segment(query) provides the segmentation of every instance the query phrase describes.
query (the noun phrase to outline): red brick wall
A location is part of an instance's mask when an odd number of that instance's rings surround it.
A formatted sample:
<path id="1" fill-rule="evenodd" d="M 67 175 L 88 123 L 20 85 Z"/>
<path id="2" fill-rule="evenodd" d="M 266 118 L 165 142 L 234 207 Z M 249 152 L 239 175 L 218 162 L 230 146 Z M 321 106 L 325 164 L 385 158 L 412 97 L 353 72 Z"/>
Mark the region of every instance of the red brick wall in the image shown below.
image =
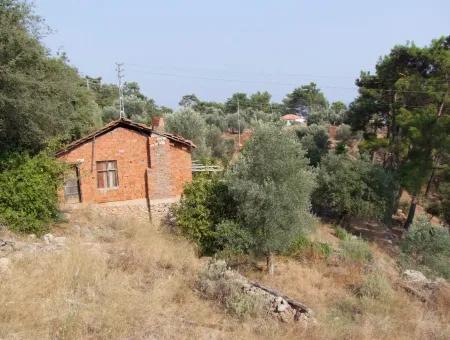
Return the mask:
<path id="1" fill-rule="evenodd" d="M 135 131 L 119 127 L 103 135 L 72 150 L 59 158 L 74 163 L 82 161 L 80 165 L 80 181 L 82 198 L 83 202 L 99 203 L 148 198 L 152 199 L 159 198 L 168 198 L 181 195 L 184 183 L 191 180 L 191 154 L 188 149 L 172 143 L 164 137 L 155 136 L 150 137 Z M 108 160 L 117 160 L 119 187 L 112 189 L 97 189 L 97 182 L 96 161 L 105 161 Z"/>

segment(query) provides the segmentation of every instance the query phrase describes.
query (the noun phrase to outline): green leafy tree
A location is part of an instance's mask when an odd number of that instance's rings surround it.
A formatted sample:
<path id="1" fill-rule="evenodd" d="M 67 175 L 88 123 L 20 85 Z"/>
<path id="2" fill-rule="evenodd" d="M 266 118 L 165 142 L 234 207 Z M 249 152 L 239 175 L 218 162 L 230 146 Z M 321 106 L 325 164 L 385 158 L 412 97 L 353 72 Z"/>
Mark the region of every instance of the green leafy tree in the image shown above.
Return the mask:
<path id="1" fill-rule="evenodd" d="M 271 112 L 271 105 L 270 101 L 271 99 L 271 95 L 268 91 L 260 92 L 258 91 L 250 96 L 249 101 L 249 106 L 254 109 L 257 110 L 264 112 Z"/>
<path id="2" fill-rule="evenodd" d="M 328 107 L 328 102 L 324 95 L 314 82 L 309 84 L 301 86 L 302 87 L 297 88 L 291 93 L 287 95 L 283 102 L 287 109 L 292 113 L 297 113 L 306 116 L 313 112 L 325 111 Z"/>
<path id="3" fill-rule="evenodd" d="M 243 110 L 249 107 L 250 107 L 250 100 L 247 95 L 246 93 L 234 93 L 231 98 L 227 99 L 225 103 L 225 112 L 229 113 L 233 113 L 237 112 L 238 108 L 238 103 L 239 105 L 239 109 Z"/>
<path id="4" fill-rule="evenodd" d="M 13 149 L 27 150 L 35 153 L 43 148 L 47 140 L 57 135 L 64 134 L 68 141 L 79 137 L 100 123 L 100 112 L 94 98 L 85 85 L 85 81 L 79 75 L 76 70 L 68 65 L 65 55 L 54 58 L 48 56 L 48 52 L 40 42 L 39 38 L 43 31 L 40 19 L 34 15 L 28 3 L 16 0 L 1 0 L 0 5 L 0 39 L 1 43 L 0 56 L 0 153 Z"/>
<path id="5" fill-rule="evenodd" d="M 183 109 L 167 116 L 166 129 L 170 132 L 183 136 L 185 138 L 192 140 L 197 147 L 194 151 L 194 156 L 202 158 L 210 156 L 210 151 L 206 145 L 206 141 L 207 127 L 204 118 L 197 112 L 190 109 Z"/>
<path id="6" fill-rule="evenodd" d="M 188 108 L 192 108 L 198 104 L 199 104 L 200 101 L 195 94 L 189 94 L 183 96 L 178 105 L 186 109 Z"/>
<path id="7" fill-rule="evenodd" d="M 387 130 L 387 143 L 382 143 L 390 156 L 386 159 L 385 166 L 401 174 L 402 188 L 406 188 L 411 193 L 412 199 L 405 228 L 409 228 L 413 220 L 418 198 L 426 184 L 433 175 L 433 170 L 438 166 L 449 149 L 449 141 L 447 137 L 449 129 L 450 79 L 450 35 L 433 41 L 429 46 L 421 48 L 413 44 L 395 46 L 388 55 L 380 59 L 376 66 L 376 74 L 362 73 L 357 82 L 359 89 L 359 96 L 350 107 L 348 119 L 354 130 L 363 128 L 366 139 L 376 139 L 377 128 L 384 125 Z M 381 143 L 369 143 L 375 147 Z"/>
<path id="8" fill-rule="evenodd" d="M 252 237 L 252 250 L 257 254 L 266 256 L 269 272 L 273 274 L 273 254 L 287 249 L 295 236 L 311 227 L 313 219 L 310 213 L 310 196 L 314 186 L 314 176 L 310 170 L 301 145 L 298 140 L 293 134 L 285 132 L 274 126 L 264 125 L 256 129 L 251 139 L 247 142 L 240 158 L 229 175 L 230 191 L 237 203 L 238 215 L 238 222 Z"/>
<path id="9" fill-rule="evenodd" d="M 329 136 L 327 130 L 324 126 L 318 125 L 313 124 L 306 127 L 301 127 L 296 131 L 304 150 L 306 150 L 306 155 L 310 161 L 310 165 L 315 166 L 319 164 L 322 157 L 328 153 Z"/>
<path id="10" fill-rule="evenodd" d="M 340 220 L 353 217 L 371 217 L 380 219 L 388 217 L 392 214 L 392 202 L 396 188 L 396 184 L 392 175 L 381 167 L 371 163 L 369 159 L 362 157 L 355 160 L 349 158 L 346 154 L 338 155 L 330 153 L 322 159 L 317 179 L 318 186 L 313 195 L 313 203 L 314 211 L 320 215 L 326 215 L 334 217 Z"/>

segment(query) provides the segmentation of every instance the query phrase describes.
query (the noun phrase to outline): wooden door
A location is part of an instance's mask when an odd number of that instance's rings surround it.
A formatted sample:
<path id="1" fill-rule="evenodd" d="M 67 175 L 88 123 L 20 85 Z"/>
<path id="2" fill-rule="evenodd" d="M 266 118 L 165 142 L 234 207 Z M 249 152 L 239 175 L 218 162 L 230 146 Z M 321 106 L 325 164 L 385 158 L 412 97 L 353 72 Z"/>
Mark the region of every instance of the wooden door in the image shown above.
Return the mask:
<path id="1" fill-rule="evenodd" d="M 79 171 L 78 167 L 74 166 L 67 172 L 65 176 L 64 185 L 64 198 L 66 203 L 81 203 L 81 195 L 79 175 Z"/>

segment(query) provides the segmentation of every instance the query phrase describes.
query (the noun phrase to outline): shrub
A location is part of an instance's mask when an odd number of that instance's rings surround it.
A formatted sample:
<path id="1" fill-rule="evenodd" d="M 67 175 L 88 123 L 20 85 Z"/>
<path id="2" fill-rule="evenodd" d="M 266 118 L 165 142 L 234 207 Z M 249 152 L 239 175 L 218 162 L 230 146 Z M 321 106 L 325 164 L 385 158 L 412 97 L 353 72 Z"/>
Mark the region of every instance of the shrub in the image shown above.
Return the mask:
<path id="1" fill-rule="evenodd" d="M 342 254 L 343 258 L 350 261 L 359 262 L 363 263 L 372 261 L 373 257 L 372 253 L 369 248 L 368 244 L 364 240 L 357 238 L 352 238 L 341 241 Z"/>
<path id="2" fill-rule="evenodd" d="M 324 126 L 314 124 L 309 126 L 300 128 L 296 131 L 297 135 L 300 140 L 303 147 L 306 151 L 306 156 L 310 161 L 310 165 L 317 166 L 320 162 L 321 158 L 328 153 L 328 148 L 329 138 L 327 130 L 325 126 Z"/>
<path id="3" fill-rule="evenodd" d="M 329 154 L 323 158 L 321 162 L 318 177 L 318 187 L 314 192 L 312 198 L 313 207 L 314 211 L 320 215 L 325 215 L 341 219 L 345 217 L 372 217 L 380 219 L 384 217 L 389 218 L 392 213 L 392 208 L 394 199 L 394 195 L 397 189 L 393 176 L 382 168 L 372 164 L 368 158 L 362 157 L 354 160 L 345 155 Z"/>
<path id="4" fill-rule="evenodd" d="M 226 235 L 224 230 L 217 234 L 216 227 L 222 220 L 235 218 L 234 204 L 232 199 L 228 192 L 227 184 L 218 177 L 214 176 L 201 175 L 195 177 L 191 183 L 186 184 L 183 195 L 178 206 L 174 208 L 174 213 L 176 220 L 178 226 L 186 237 L 196 242 L 203 254 L 211 254 L 218 250 L 218 245 L 216 241 L 216 236 L 221 237 L 218 241 L 221 247 L 225 246 L 226 237 L 232 237 L 233 235 Z"/>
<path id="5" fill-rule="evenodd" d="M 349 125 L 343 124 L 336 129 L 336 139 L 337 139 L 345 143 L 349 141 L 352 136 L 352 133 L 351 128 Z"/>
<path id="6" fill-rule="evenodd" d="M 424 217 L 420 217 L 415 221 L 403 240 L 400 245 L 401 250 L 404 254 L 407 263 L 422 267 L 425 266 L 432 274 L 441 275 L 446 278 L 450 278 L 450 267 L 449 263 L 450 257 L 450 236 L 448 230 L 442 227 L 434 225 Z"/>
<path id="7" fill-rule="evenodd" d="M 247 253 L 251 245 L 251 235 L 244 229 L 239 227 L 239 226 L 236 222 L 229 220 L 224 220 L 216 226 L 214 235 L 215 241 L 215 245 L 216 249 L 226 249 L 233 252 L 238 254 L 242 254 Z"/>
<path id="8" fill-rule="evenodd" d="M 62 177 L 65 167 L 54 159 L 43 153 L 33 157 L 25 154 L 14 154 L 6 156 L 1 160 L 0 177 L 0 223 L 7 225 L 10 229 L 16 232 L 42 234 L 47 230 L 47 224 L 58 216 L 58 201 L 57 190 L 62 181 Z"/>
<path id="9" fill-rule="evenodd" d="M 389 282 L 385 276 L 379 273 L 370 273 L 366 278 L 361 286 L 359 290 L 359 295 L 363 297 L 381 300 L 388 300 L 392 296 L 393 292 L 392 288 Z"/>

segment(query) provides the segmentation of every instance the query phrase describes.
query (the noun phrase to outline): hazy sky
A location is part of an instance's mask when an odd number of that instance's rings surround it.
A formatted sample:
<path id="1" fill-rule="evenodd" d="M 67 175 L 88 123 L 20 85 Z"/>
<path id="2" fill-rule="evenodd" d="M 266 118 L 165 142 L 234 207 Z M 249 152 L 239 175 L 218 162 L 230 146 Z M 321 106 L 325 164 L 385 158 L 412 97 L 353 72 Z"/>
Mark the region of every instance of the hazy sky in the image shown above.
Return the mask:
<path id="1" fill-rule="evenodd" d="M 115 61 L 125 62 L 125 80 L 138 82 L 146 95 L 155 99 L 158 104 L 175 107 L 183 94 L 194 93 L 201 99 L 222 101 L 235 92 L 269 91 L 276 102 L 295 87 L 313 81 L 319 85 L 331 101 L 342 100 L 348 104 L 356 94 L 354 80 L 361 70 L 372 70 L 379 57 L 387 53 L 393 45 L 413 41 L 418 45 L 428 44 L 431 39 L 450 33 L 450 0 L 309 0 L 271 0 L 176 1 L 172 0 L 148 1 L 140 0 L 35 0 L 36 12 L 43 17 L 54 32 L 43 40 L 53 53 L 59 50 L 66 51 L 71 63 L 83 74 L 102 77 L 106 82 L 116 82 Z"/>

